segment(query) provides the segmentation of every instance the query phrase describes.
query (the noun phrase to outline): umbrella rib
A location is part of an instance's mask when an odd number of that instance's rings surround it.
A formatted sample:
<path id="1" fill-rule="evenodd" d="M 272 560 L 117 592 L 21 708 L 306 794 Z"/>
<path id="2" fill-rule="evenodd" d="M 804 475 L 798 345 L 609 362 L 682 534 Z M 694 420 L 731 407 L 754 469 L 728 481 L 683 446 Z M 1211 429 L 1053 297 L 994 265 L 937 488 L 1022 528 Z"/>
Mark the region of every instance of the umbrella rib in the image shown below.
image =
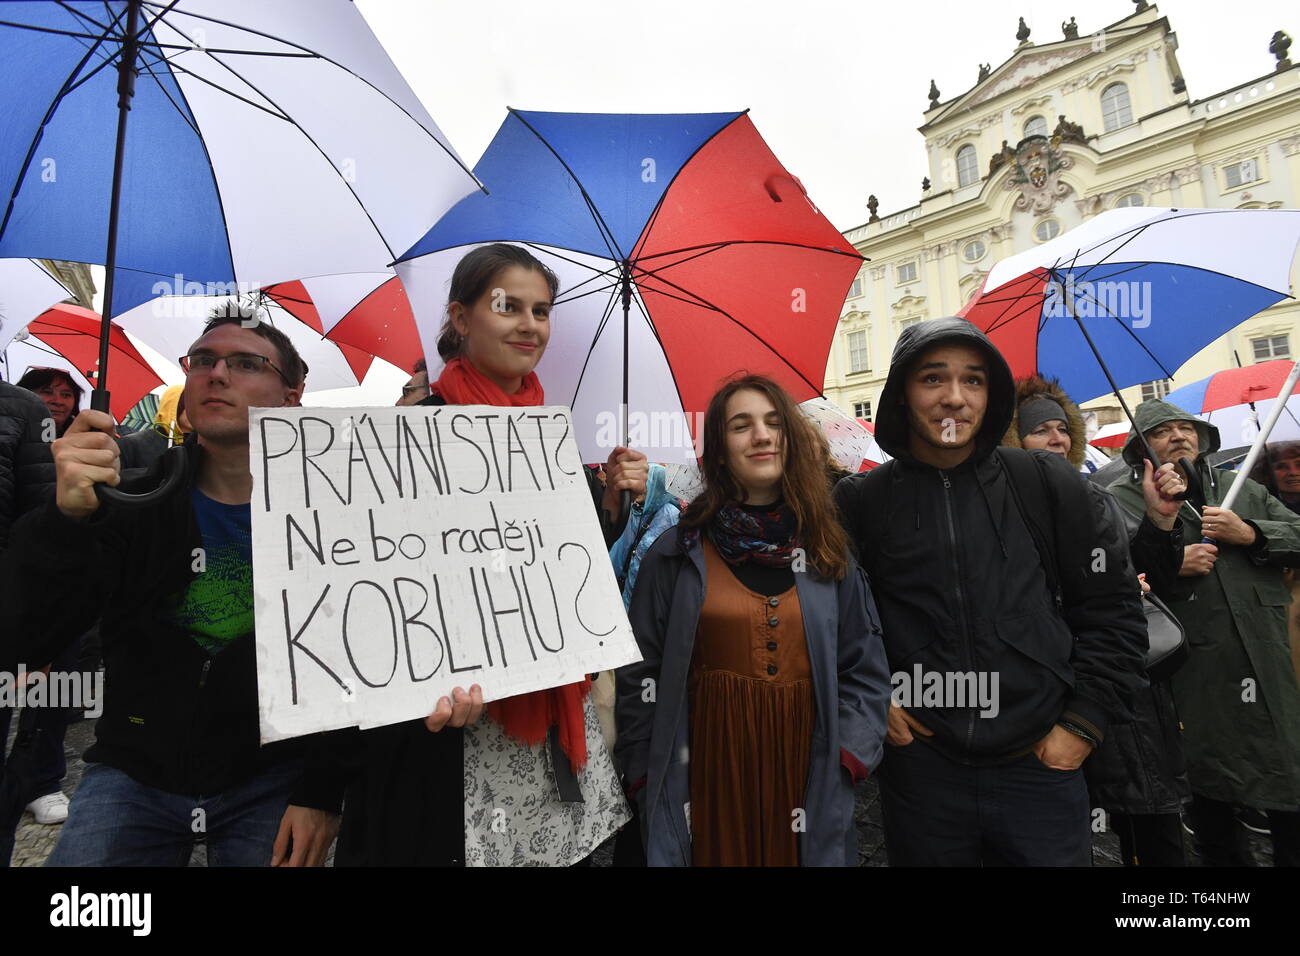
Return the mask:
<path id="1" fill-rule="evenodd" d="M 660 196 L 641 234 L 641 245 L 647 242 L 669 192 L 682 173 L 703 149 L 725 130 L 748 114 L 750 109 L 746 108 L 718 129 L 692 151 L 691 155 L 679 165 L 673 177 L 665 187 Z"/>
<path id="2" fill-rule="evenodd" d="M 276 118 L 294 125 L 292 119 L 277 109 L 270 109 L 239 94 L 182 66 L 173 60 L 165 60 L 169 70 L 186 75 L 252 107 L 260 110 Z"/>
<path id="3" fill-rule="evenodd" d="M 561 165 L 579 189 L 605 243 L 611 259 L 621 261 L 625 258 L 614 237 L 584 186 L 571 168 L 550 143 L 514 108 L 508 107 L 509 113 L 525 126 L 551 153 Z"/>
<path id="4" fill-rule="evenodd" d="M 29 146 L 27 154 L 18 169 L 23 171 L 28 169 L 43 136 L 45 129 L 68 91 L 69 87 L 99 46 L 104 42 L 105 36 L 94 38 L 97 42 L 90 47 L 61 85 L 60 90 L 51 103 Z M 20 174 L 15 180 L 3 218 L 0 222 L 0 239 L 4 236 L 15 206 L 17 196 L 25 177 Z"/>
<path id="5" fill-rule="evenodd" d="M 489 191 L 451 148 L 427 128 L 403 106 L 369 80 L 335 60 L 289 40 L 254 29 L 210 16 L 183 11 L 184 15 L 239 30 L 243 32 L 275 41 L 304 52 L 299 54 L 271 53 L 256 51 L 224 50 L 203 51 L 210 55 L 215 52 L 255 56 L 261 55 L 292 56 L 318 59 L 346 73 L 375 92 L 419 127 L 475 182 L 483 193 L 487 194 Z M 169 21 L 166 21 L 167 26 L 189 40 L 183 31 Z M 144 2 L 145 7 L 155 7 L 159 4 Z M 228 71 L 235 72 L 228 65 L 218 60 Z M 242 77 L 238 78 L 247 83 Z"/>
<path id="6" fill-rule="evenodd" d="M 616 298 L 611 295 L 608 300 L 600 321 L 594 334 L 573 392 L 573 405 L 576 405 L 584 377 L 594 351 L 613 311 Z"/>
<path id="7" fill-rule="evenodd" d="M 143 69 L 154 81 L 160 90 L 175 109 L 180 118 L 188 125 L 198 138 L 202 141 L 202 135 L 197 126 L 196 122 L 187 116 L 163 84 L 153 68 L 154 64 L 147 63 L 141 58 L 140 62 Z"/>
<path id="8" fill-rule="evenodd" d="M 1173 374 L 1149 349 L 1140 337 L 1136 336 L 1132 329 L 1125 325 L 1119 317 L 1112 314 L 1108 308 L 1089 293 L 1085 292 L 1085 299 L 1091 301 L 1105 312 L 1106 316 L 1114 320 L 1142 349 L 1164 374 L 1164 378 L 1172 378 Z"/>
<path id="9" fill-rule="evenodd" d="M 743 239 L 732 239 L 667 250 L 637 257 L 638 262 L 670 255 L 675 255 L 700 249 L 712 250 L 729 245 L 769 245 L 791 247 L 841 256 L 862 261 L 870 261 L 855 251 L 849 252 L 831 247 L 810 245 L 806 243 L 779 240 Z"/>
<path id="10" fill-rule="evenodd" d="M 688 415 L 686 403 L 665 346 L 652 319 L 648 314 L 647 307 L 641 300 L 640 296 L 636 294 L 633 298 L 659 348 L 670 373 L 670 379 L 677 395 L 679 404 L 684 415 Z"/>
<path id="11" fill-rule="evenodd" d="M 798 369 L 757 333 L 726 311 L 708 301 L 702 297 L 697 296 L 703 305 L 699 306 L 718 313 L 723 316 L 752 337 L 761 345 L 778 358 L 806 384 L 818 394 L 822 394 L 822 389 L 813 383 Z M 700 305 L 658 289 L 646 289 L 649 291 L 695 305 Z M 658 281 L 666 284 L 688 295 L 696 295 L 661 277 L 656 277 Z"/>

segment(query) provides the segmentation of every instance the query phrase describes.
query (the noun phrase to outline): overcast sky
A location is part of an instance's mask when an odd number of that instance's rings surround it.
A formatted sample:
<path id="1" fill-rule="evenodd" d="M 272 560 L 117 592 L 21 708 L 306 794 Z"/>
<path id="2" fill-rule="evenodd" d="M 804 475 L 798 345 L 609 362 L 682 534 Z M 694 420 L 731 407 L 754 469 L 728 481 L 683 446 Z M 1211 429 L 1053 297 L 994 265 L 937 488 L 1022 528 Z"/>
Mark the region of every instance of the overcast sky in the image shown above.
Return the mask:
<path id="1" fill-rule="evenodd" d="M 1023 14 L 1037 43 L 1057 41 L 1061 23 L 1074 15 L 1084 36 L 1132 13 L 1130 0 L 985 0 L 981 2 L 883 2 L 876 0 L 525 0 L 355 0 L 374 31 L 467 165 L 475 164 L 511 106 L 536 110 L 630 112 L 703 112 L 752 109 L 751 118 L 779 159 L 803 182 L 811 197 L 841 231 L 865 222 L 867 195 L 878 195 L 881 215 L 915 204 L 927 169 L 919 126 L 932 77 L 946 100 L 972 87 L 981 61 L 997 67 L 1016 49 L 1017 18 Z M 1294 2 L 1255 0 L 1230 5 L 1218 0 L 1172 0 L 1158 5 L 1178 35 L 1178 60 L 1192 98 L 1203 97 L 1268 73 L 1276 63 L 1267 48 L 1274 30 L 1300 31 Z M 390 404 L 407 375 L 378 360 L 362 387 L 312 395 L 316 404 Z"/>
<path id="2" fill-rule="evenodd" d="M 881 214 L 916 203 L 926 168 L 920 125 L 932 76 L 946 100 L 974 86 L 980 61 L 997 66 L 1015 51 L 1018 17 L 1024 15 L 1035 43 L 1061 40 L 1060 24 L 1074 15 L 1084 36 L 1134 12 L 1130 0 L 986 0 L 982 2 L 853 0 L 520 0 L 357 0 L 357 6 L 466 163 L 475 163 L 503 119 L 506 107 L 583 112 L 704 112 L 751 108 L 753 120 L 779 159 L 804 183 L 812 198 L 841 231 L 866 221 L 866 196 L 878 195 Z M 1178 35 L 1178 59 L 1193 99 L 1266 74 L 1276 62 L 1267 49 L 1274 30 L 1300 31 L 1295 2 L 1259 0 L 1228 4 L 1219 0 L 1171 0 L 1157 5 Z"/>

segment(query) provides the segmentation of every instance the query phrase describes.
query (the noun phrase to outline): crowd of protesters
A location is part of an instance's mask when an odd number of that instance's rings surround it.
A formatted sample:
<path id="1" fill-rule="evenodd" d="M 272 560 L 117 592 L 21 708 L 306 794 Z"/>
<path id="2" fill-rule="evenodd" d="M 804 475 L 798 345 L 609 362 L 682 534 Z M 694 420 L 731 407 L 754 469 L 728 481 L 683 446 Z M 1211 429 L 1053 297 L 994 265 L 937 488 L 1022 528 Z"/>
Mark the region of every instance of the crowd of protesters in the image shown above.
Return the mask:
<path id="1" fill-rule="evenodd" d="M 259 746 L 253 615 L 248 408 L 299 405 L 308 370 L 285 334 L 236 307 L 214 315 L 182 361 L 187 384 L 165 396 L 155 431 L 117 438 L 110 415 L 85 409 L 68 374 L 37 369 L 16 386 L 0 382 L 1 669 L 88 667 L 86 644 L 101 646 L 107 698 L 72 806 L 61 805 L 62 733 L 37 711 L 17 737 L 59 750 L 24 774 L 22 801 L 45 823 L 67 816 L 50 865 L 184 865 L 200 835 L 212 865 L 321 865 L 337 836 L 336 865 L 580 865 L 616 834 L 616 865 L 856 865 L 855 785 L 877 778 L 890 865 L 1088 865 L 1099 826 L 1117 831 L 1127 865 L 1185 865 L 1185 829 L 1208 865 L 1248 864 L 1238 814 L 1262 816 L 1278 866 L 1300 863 L 1300 691 L 1291 567 L 1300 567 L 1300 447 L 1279 449 L 1251 479 L 1209 466 L 1218 431 L 1166 402 L 1143 402 L 1123 456 L 1130 470 L 1107 489 L 1080 474 L 1086 438 L 1079 407 L 1052 381 L 1016 380 L 991 342 L 964 319 L 931 319 L 902 331 L 881 398 L 875 437 L 892 460 L 851 476 L 829 464 L 826 440 L 775 381 L 746 373 L 720 384 L 701 426 L 701 492 L 687 503 L 668 493 L 663 467 L 622 446 L 586 477 L 642 659 L 612 674 L 485 704 L 480 686 L 456 687 L 421 719 L 363 731 L 352 728 Z M 466 254 L 453 275 L 435 379 L 421 360 L 396 404 L 531 406 L 546 402 L 535 368 L 548 344 L 557 278 L 525 249 L 497 243 Z M 148 505 L 126 509 L 100 499 L 95 486 L 167 491 Z M 1247 482 L 1232 511 L 1219 507 L 1227 488 Z"/>

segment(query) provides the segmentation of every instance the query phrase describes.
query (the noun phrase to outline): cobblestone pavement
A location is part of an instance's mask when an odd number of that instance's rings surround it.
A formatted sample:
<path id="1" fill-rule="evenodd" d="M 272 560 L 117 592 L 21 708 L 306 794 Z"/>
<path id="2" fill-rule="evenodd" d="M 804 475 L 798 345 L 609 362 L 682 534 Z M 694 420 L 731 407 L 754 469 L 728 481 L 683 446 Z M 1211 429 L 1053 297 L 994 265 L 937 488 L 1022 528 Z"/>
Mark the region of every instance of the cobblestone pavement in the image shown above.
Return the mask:
<path id="1" fill-rule="evenodd" d="M 859 865 L 873 867 L 888 866 L 882 831 L 878 788 L 871 780 L 858 787 L 855 815 L 859 833 Z M 40 866 L 53 849 L 61 828 L 57 825 L 45 826 L 37 824 L 30 813 L 25 812 L 17 830 L 15 848 L 11 863 L 15 867 Z M 63 783 L 63 791 L 70 796 L 74 793 L 84 767 L 80 755 L 93 741 L 94 720 L 82 720 L 69 726 L 65 742 L 68 771 Z M 1118 837 L 1110 833 L 1096 834 L 1093 844 L 1093 862 L 1095 866 L 1121 866 Z M 1257 865 L 1271 866 L 1271 846 L 1267 837 L 1250 832 L 1249 843 Z M 613 839 L 593 853 L 592 866 L 612 866 Z M 207 864 L 205 848 L 198 843 L 191 858 L 190 866 Z M 1193 863 L 1197 860 L 1188 840 Z"/>

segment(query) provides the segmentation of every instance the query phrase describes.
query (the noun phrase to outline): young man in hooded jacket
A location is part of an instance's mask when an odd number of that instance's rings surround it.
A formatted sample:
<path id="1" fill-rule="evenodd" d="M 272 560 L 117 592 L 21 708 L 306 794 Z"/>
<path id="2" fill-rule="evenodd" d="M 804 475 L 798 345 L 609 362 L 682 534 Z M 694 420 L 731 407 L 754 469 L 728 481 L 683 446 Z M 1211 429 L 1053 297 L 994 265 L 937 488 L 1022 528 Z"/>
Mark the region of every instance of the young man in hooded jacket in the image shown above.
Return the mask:
<path id="1" fill-rule="evenodd" d="M 1137 585 L 1122 574 L 1123 560 L 1100 538 L 1084 484 L 1059 455 L 1010 449 L 995 453 L 1014 410 L 1014 382 L 1005 361 L 983 334 L 963 319 L 925 321 L 905 329 L 895 348 L 876 423 L 876 438 L 895 461 L 839 482 L 836 499 L 876 592 L 895 691 L 880 779 L 886 842 L 891 865 L 1089 865 L 1090 814 L 1081 765 L 1105 735 L 1108 723 L 1130 719 L 1129 704 L 1137 687 L 1147 640 Z"/>

